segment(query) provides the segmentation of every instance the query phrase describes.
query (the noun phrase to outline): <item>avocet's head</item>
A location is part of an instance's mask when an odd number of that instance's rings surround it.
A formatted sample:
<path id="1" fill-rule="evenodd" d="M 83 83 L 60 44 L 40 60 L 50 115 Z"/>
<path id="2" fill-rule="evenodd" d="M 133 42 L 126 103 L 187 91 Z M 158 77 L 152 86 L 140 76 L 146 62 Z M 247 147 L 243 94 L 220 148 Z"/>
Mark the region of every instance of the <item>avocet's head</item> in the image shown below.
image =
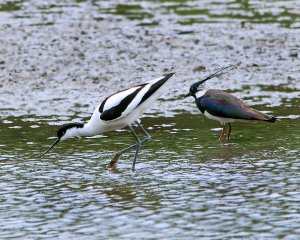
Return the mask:
<path id="1" fill-rule="evenodd" d="M 42 156 L 49 152 L 55 145 L 61 141 L 63 141 L 69 138 L 73 137 L 78 136 L 78 129 L 82 128 L 85 126 L 81 123 L 69 123 L 71 124 L 66 124 L 60 127 L 57 132 L 57 138 L 56 140 L 50 148 L 45 152 L 40 156 Z"/>
<path id="2" fill-rule="evenodd" d="M 236 64 L 238 65 L 230 65 L 226 67 L 221 68 L 221 69 L 205 78 L 205 79 L 195 83 L 191 85 L 190 90 L 189 88 L 189 93 L 184 96 L 187 97 L 191 96 L 195 97 L 197 92 L 205 89 L 205 87 L 204 83 L 208 80 L 212 78 L 217 77 L 223 74 L 222 71 L 229 68 L 238 66 L 240 63 Z"/>
<path id="3" fill-rule="evenodd" d="M 70 124 L 66 124 L 62 126 L 61 126 L 57 132 L 57 136 L 60 141 L 67 140 L 65 139 L 71 138 L 77 136 L 78 136 L 78 129 L 83 128 L 84 126 L 84 124 L 80 123 L 68 123 Z"/>

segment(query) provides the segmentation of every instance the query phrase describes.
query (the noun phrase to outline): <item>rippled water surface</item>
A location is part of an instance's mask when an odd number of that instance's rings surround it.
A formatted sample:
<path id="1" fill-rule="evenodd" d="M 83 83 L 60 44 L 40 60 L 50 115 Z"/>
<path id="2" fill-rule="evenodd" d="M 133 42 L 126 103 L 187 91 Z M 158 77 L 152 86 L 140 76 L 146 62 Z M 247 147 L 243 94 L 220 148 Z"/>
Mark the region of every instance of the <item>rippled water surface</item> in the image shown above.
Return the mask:
<path id="1" fill-rule="evenodd" d="M 300 165 L 299 134 L 299 120 L 285 119 L 277 124 L 235 124 L 231 143 L 220 144 L 216 142 L 219 132 L 214 130 L 218 125 L 201 117 L 182 114 L 174 118 L 144 118 L 144 125 L 149 128 L 153 141 L 144 147 L 140 155 L 135 174 L 130 171 L 132 155 L 125 155 L 114 172 L 106 167 L 115 151 L 130 144 L 133 139 L 126 131 L 106 134 L 102 137 L 89 139 L 75 139 L 64 142 L 45 158 L 31 156 L 46 148 L 52 142 L 45 136 L 51 136 L 57 127 L 46 125 L 50 118 L 39 118 L 32 116 L 3 119 L 1 125 L 1 135 L 4 140 L 1 145 L 1 220 L 2 237 L 35 237 L 65 238 L 76 237 L 119 238 L 123 239 L 160 238 L 190 239 L 199 237 L 218 238 L 244 237 L 273 238 L 280 236 L 295 240 L 299 234 L 299 212 L 300 190 L 299 169 Z"/>
<path id="2" fill-rule="evenodd" d="M 161 1 L 157 0 L 147 1 L 12 1 L 0 0 L 0 231 L 0 239 L 239 239 L 300 239 L 300 102 L 299 1 Z M 133 138 L 126 129 L 90 138 L 71 139 L 61 143 L 43 158 L 37 156 L 54 142 L 57 125 L 69 122 L 86 121 L 96 105 L 109 94 L 126 87 L 145 81 L 169 71 L 176 71 L 171 87 L 142 120 L 154 140 L 142 147 L 135 172 L 130 172 L 133 153 L 122 156 L 115 170 L 106 168 L 115 152 L 134 142 Z M 282 120 L 275 124 L 265 123 L 233 123 L 232 143 L 217 143 L 221 125 L 200 115 L 192 99 L 183 98 L 191 83 L 226 65 L 241 62 L 239 68 L 208 83 L 208 87 L 226 90 L 241 98 L 257 109 L 278 116 Z"/>

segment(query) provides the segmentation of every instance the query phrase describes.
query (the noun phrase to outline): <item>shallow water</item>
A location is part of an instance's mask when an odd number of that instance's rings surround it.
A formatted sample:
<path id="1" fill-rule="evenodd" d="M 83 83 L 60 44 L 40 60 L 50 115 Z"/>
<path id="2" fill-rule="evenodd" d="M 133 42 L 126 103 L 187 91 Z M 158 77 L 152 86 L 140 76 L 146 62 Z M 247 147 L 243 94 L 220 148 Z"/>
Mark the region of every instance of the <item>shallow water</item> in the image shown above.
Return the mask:
<path id="1" fill-rule="evenodd" d="M 52 1 L 41 3 L 30 1 L 0 1 L 0 80 L 0 154 L 0 239 L 7 239 L 180 239 L 300 239 L 300 148 L 300 125 L 299 24 L 299 1 L 154 1 Z M 154 140 L 142 148 L 134 174 L 130 171 L 133 154 L 123 155 L 115 171 L 106 168 L 114 153 L 132 143 L 134 138 L 125 130 L 107 133 L 93 138 L 71 139 L 61 143 L 43 158 L 37 157 L 54 141 L 57 125 L 74 121 L 85 121 L 101 99 L 117 90 L 148 80 L 168 71 L 177 71 L 172 87 L 142 120 Z M 219 144 L 220 125 L 199 115 L 192 99 L 182 99 L 190 84 L 222 66 L 242 61 L 238 69 L 210 82 L 207 86 L 227 90 L 263 111 L 279 116 L 281 120 L 275 124 L 265 123 L 233 123 L 232 142 Z"/>
<path id="2" fill-rule="evenodd" d="M 4 140 L 1 144 L 1 191 L 1 238 L 90 238 L 145 239 L 191 239 L 202 237 L 221 239 L 228 238 L 271 238 L 286 237 L 290 239 L 297 239 L 299 235 L 300 188 L 299 171 L 300 164 L 299 135 L 299 119 L 285 119 L 275 124 L 262 123 L 258 124 L 250 124 L 238 123 L 234 124 L 231 143 L 218 144 L 217 140 L 219 133 L 219 125 L 198 115 L 181 114 L 171 118 L 144 118 L 143 122 L 153 137 L 153 141 L 143 147 L 138 160 L 136 173 L 130 171 L 133 154 L 125 155 L 120 161 L 116 170 L 110 171 L 107 166 L 114 152 L 130 144 L 134 140 L 127 131 L 107 133 L 103 136 L 87 139 L 74 139 L 64 142 L 43 158 L 32 155 L 45 150 L 53 140 L 46 137 L 55 135 L 56 127 L 47 124 L 51 117 L 24 116 L 19 118 L 4 118 L 0 126 L 1 135 Z M 278 107 L 271 110 L 282 112 Z"/>

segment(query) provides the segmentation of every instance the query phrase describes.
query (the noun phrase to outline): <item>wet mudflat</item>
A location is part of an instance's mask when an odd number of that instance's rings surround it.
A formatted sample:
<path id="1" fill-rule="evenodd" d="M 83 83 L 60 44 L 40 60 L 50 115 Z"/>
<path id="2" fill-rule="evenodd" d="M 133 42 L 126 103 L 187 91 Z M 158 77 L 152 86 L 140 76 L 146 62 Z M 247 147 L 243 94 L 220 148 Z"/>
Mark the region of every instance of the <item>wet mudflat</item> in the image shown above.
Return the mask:
<path id="1" fill-rule="evenodd" d="M 300 119 L 299 32 L 300 22 L 298 1 L 235 1 L 229 2 L 189 1 L 47 1 L 38 4 L 34 1 L 1 1 L 0 6 L 0 136 L 0 200 L 0 220 L 1 238 L 122 239 L 188 239 L 271 238 L 298 239 L 300 235 L 299 225 L 300 175 Z M 142 121 L 154 140 L 142 149 L 135 174 L 130 171 L 132 155 L 124 155 L 114 172 L 106 168 L 114 152 L 129 145 L 133 140 L 126 130 L 108 133 L 94 138 L 74 139 L 64 142 L 42 159 L 34 156 L 46 149 L 52 142 L 58 125 L 74 121 L 86 121 L 96 105 L 107 95 L 125 87 L 140 83 L 170 71 L 175 71 L 174 84 L 163 100 L 157 102 Z M 237 123 L 233 125 L 232 143 L 217 143 L 220 125 L 199 115 L 192 99 L 182 99 L 190 84 L 222 66 L 242 61 L 238 69 L 210 82 L 207 86 L 229 91 L 257 108 L 281 117 L 281 121 L 275 124 L 262 123 L 256 124 Z"/>

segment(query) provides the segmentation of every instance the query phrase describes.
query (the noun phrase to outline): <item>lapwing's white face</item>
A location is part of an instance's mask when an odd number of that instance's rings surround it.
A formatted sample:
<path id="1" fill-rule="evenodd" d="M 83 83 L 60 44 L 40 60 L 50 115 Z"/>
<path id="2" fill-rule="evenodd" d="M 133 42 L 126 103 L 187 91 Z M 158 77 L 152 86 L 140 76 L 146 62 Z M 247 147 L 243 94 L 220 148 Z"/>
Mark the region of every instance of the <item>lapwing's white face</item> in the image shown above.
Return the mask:
<path id="1" fill-rule="evenodd" d="M 206 91 L 205 84 L 202 84 L 198 86 L 197 87 L 192 85 L 190 89 L 190 93 L 196 97 L 198 98 L 203 96 L 204 95 Z"/>
<path id="2" fill-rule="evenodd" d="M 192 96 L 196 98 L 201 97 L 197 95 L 201 94 L 199 95 L 203 96 L 204 95 L 206 91 L 205 86 L 203 83 L 198 82 L 192 85 L 191 86 L 189 90 L 189 93 L 184 96 L 187 97 Z"/>
<path id="3" fill-rule="evenodd" d="M 205 83 L 202 84 L 197 87 L 197 92 L 202 91 L 206 89 L 206 87 Z"/>
<path id="4" fill-rule="evenodd" d="M 207 89 L 203 88 L 203 89 L 197 92 L 196 92 L 195 96 L 197 97 L 195 98 L 199 98 L 203 96 L 204 96 L 205 92 L 206 94 Z"/>
<path id="5" fill-rule="evenodd" d="M 192 94 L 196 94 L 196 93 L 205 89 L 205 83 L 204 83 L 202 84 L 201 84 L 197 86 L 193 85 L 190 87 L 190 91 Z"/>

